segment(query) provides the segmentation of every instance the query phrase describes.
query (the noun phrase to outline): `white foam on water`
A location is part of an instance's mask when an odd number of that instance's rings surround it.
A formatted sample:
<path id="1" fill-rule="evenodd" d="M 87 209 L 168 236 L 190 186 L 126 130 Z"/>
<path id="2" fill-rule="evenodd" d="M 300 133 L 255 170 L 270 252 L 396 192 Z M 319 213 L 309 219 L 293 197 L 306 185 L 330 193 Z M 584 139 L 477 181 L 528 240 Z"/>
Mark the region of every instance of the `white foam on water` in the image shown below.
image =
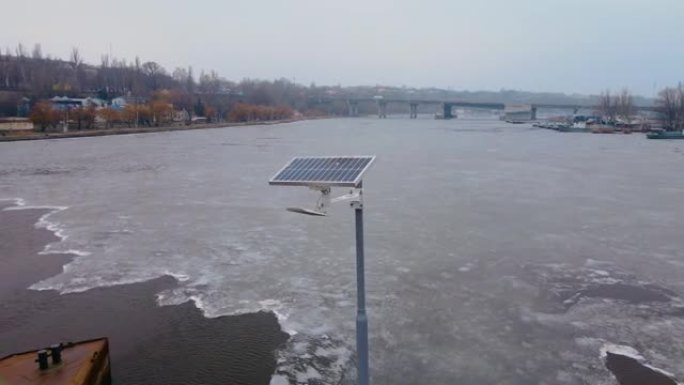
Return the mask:
<path id="1" fill-rule="evenodd" d="M 285 326 L 287 321 L 289 317 L 289 313 L 282 312 L 282 311 L 275 310 L 273 311 L 277 318 L 282 331 L 286 333 L 290 336 L 294 336 L 298 334 L 298 331 L 294 328 L 289 328 Z"/>
<path id="2" fill-rule="evenodd" d="M 11 201 L 16 206 L 25 206 L 26 204 L 25 200 L 21 198 L 0 198 L 0 201 Z M 13 207 L 11 205 L 10 207 L 4 208 L 3 211 L 5 211 Z"/>
<path id="3" fill-rule="evenodd" d="M 57 291 L 61 294 L 81 293 L 95 288 L 104 287 L 110 287 L 134 284 L 146 282 L 159 277 L 157 274 L 153 276 L 136 276 L 117 279 L 112 279 L 99 276 L 75 277 L 66 282 L 57 282 L 52 278 L 35 283 L 29 287 L 30 290 L 41 291 Z M 63 270 L 68 270 L 68 267 Z"/>
<path id="4" fill-rule="evenodd" d="M 14 206 L 10 206 L 3 209 L 3 211 L 36 210 L 48 210 L 48 212 L 42 215 L 34 225 L 37 228 L 42 228 L 52 232 L 56 236 L 60 239 L 60 243 L 69 238 L 64 228 L 61 223 L 48 219 L 52 216 L 70 208 L 67 206 L 40 205 L 28 205 L 26 201 L 22 198 L 2 198 L 0 201 L 10 201 L 14 203 Z M 40 255 L 59 254 L 72 254 L 78 257 L 86 257 L 91 255 L 91 252 L 76 249 L 56 250 L 54 248 L 59 242 L 46 245 L 39 253 Z"/>
<path id="5" fill-rule="evenodd" d="M 575 338 L 575 343 L 580 346 L 587 347 L 591 347 L 598 346 L 606 343 L 605 342 L 605 341 L 599 338 L 589 337 L 579 337 Z"/>
<path id="6" fill-rule="evenodd" d="M 38 228 L 44 228 L 52 232 L 64 242 L 68 237 L 64 229 L 59 222 L 51 221 L 48 218 L 53 215 L 60 212 L 68 209 L 68 206 L 24 206 L 23 209 L 41 209 L 52 210 L 42 216 L 41 216 L 35 226 Z M 47 251 L 49 246 L 49 245 L 45 247 Z"/>
<path id="7" fill-rule="evenodd" d="M 207 317 L 206 314 L 205 310 L 207 306 L 200 296 L 194 295 L 196 296 L 190 296 L 189 295 L 188 300 L 193 302 L 194 305 L 202 312 L 205 317 Z"/>
<path id="8" fill-rule="evenodd" d="M 37 228 L 44 228 L 54 233 L 62 242 L 69 238 L 60 222 L 48 220 L 50 217 L 69 208 L 68 206 L 38 205 L 28 205 L 24 199 L 20 198 L 13 198 L 11 199 L 2 199 L 16 202 L 14 206 L 7 207 L 2 210 L 5 211 L 36 210 L 48 210 L 48 212 L 42 215 L 34 225 Z M 40 254 L 52 254 L 59 253 L 63 254 L 70 253 L 80 255 L 88 252 L 76 250 L 72 250 L 60 252 L 55 252 L 49 248 L 51 248 L 51 244 L 48 244 Z M 89 253 L 84 256 L 90 255 Z"/>
<path id="9" fill-rule="evenodd" d="M 263 311 L 272 312 L 276 317 L 281 329 L 291 337 L 276 353 L 278 361 L 276 371 L 271 380 L 271 384 L 290 384 L 315 382 L 330 383 L 338 383 L 353 364 L 352 357 L 353 350 L 348 343 L 349 336 L 338 335 L 331 337 L 329 333 L 335 332 L 335 328 L 328 324 L 323 314 L 309 311 L 285 300 L 271 296 L 258 300 L 259 294 L 241 291 L 236 295 L 229 294 L 231 290 L 230 284 L 222 290 L 211 285 L 217 279 L 210 276 L 197 277 L 188 273 L 166 272 L 171 276 L 180 277 L 191 276 L 182 285 L 162 291 L 156 295 L 157 304 L 161 306 L 178 305 L 190 301 L 208 318 L 230 315 L 238 315 Z"/>
<path id="10" fill-rule="evenodd" d="M 205 318 L 215 318 L 220 316 L 233 315 L 238 315 L 265 311 L 272 312 L 276 317 L 283 331 L 292 337 L 298 333 L 297 329 L 299 325 L 291 324 L 287 322 L 290 317 L 290 310 L 286 309 L 284 305 L 281 301 L 274 299 L 268 299 L 257 301 L 252 301 L 243 299 L 237 301 L 237 306 L 227 308 L 215 306 L 205 299 L 207 295 L 203 291 L 193 287 L 198 282 L 191 282 L 191 286 L 184 286 L 166 290 L 156 294 L 156 301 L 159 306 L 168 306 L 179 305 L 191 301 L 202 313 Z M 191 278 L 184 274 L 173 273 L 167 272 L 166 275 L 172 276 L 180 282 L 188 282 Z"/>
<path id="11" fill-rule="evenodd" d="M 612 262 L 599 260 L 588 258 L 585 262 L 585 266 L 592 267 L 604 266 L 608 265 L 612 265 Z"/>
<path id="12" fill-rule="evenodd" d="M 90 252 L 73 249 L 69 249 L 65 250 L 44 250 L 38 253 L 38 254 L 42 255 L 57 254 L 71 254 L 75 255 L 79 257 L 86 257 L 92 255 L 92 253 Z M 67 265 L 64 266 L 68 266 L 68 263 Z"/>
<path id="13" fill-rule="evenodd" d="M 290 384 L 288 378 L 282 375 L 273 375 L 270 381 L 269 385 L 288 385 Z"/>
<path id="14" fill-rule="evenodd" d="M 299 335 L 291 338 L 277 353 L 277 369 L 271 380 L 271 384 L 300 384 L 321 383 L 340 384 L 349 370 L 353 368 L 353 350 L 348 344 L 341 340 L 331 338 L 327 335 L 312 336 L 308 335 Z"/>
<path id="15" fill-rule="evenodd" d="M 314 368 L 314 367 L 311 366 L 307 367 L 305 372 L 297 372 L 296 376 L 297 382 L 307 384 L 312 380 L 318 380 L 322 378 L 321 374 Z"/>
<path id="16" fill-rule="evenodd" d="M 166 271 L 162 274 L 173 277 L 175 279 L 179 282 L 187 282 L 189 279 L 190 281 L 190 276 L 186 274 L 180 273 L 175 273 L 170 271 Z"/>
<path id="17" fill-rule="evenodd" d="M 658 372 L 671 379 L 675 381 L 676 381 L 676 378 L 674 374 L 670 372 L 664 370 L 653 366 L 648 364 L 642 363 L 642 365 L 656 372 Z M 681 385 L 681 381 L 676 383 Z"/>
<path id="18" fill-rule="evenodd" d="M 51 290 L 64 294 L 84 292 L 94 288 L 140 283 L 166 275 L 174 278 L 179 284 L 156 294 L 156 301 L 159 306 L 177 305 L 190 301 L 208 318 L 266 311 L 272 312 L 276 317 L 281 329 L 293 338 L 304 342 L 304 352 L 300 354 L 291 350 L 291 345 L 286 344 L 275 353 L 280 357 L 273 383 L 338 383 L 353 366 L 353 335 L 339 329 L 353 330 L 348 325 L 340 326 L 334 313 L 353 306 L 353 302 L 346 301 L 347 293 L 336 283 L 330 282 L 329 277 L 319 278 L 316 264 L 305 265 L 312 268 L 299 276 L 273 279 L 271 274 L 260 274 L 264 266 L 279 268 L 274 257 L 280 251 L 267 248 L 262 235 L 255 242 L 241 232 L 222 243 L 204 243 L 201 248 L 187 249 L 162 244 L 158 250 L 144 249 L 139 258 L 150 258 L 143 264 L 133 260 L 138 257 L 130 252 L 130 248 L 109 242 L 109 238 L 94 242 L 92 252 L 79 250 L 82 234 L 67 228 L 55 219 L 58 214 L 70 208 L 65 206 L 28 206 L 26 201 L 13 201 L 24 205 L 13 210 L 37 208 L 49 210 L 36 222 L 36 227 L 51 230 L 62 240 L 46 246 L 42 254 L 72 253 L 78 257 L 71 263 L 64 265 L 61 274 L 33 284 L 29 289 L 41 291 Z M 253 290 L 244 281 L 245 274 L 266 283 Z M 132 230 L 150 229 L 133 222 Z M 130 258 L 121 258 L 122 251 L 129 251 Z M 295 246 L 289 253 L 296 254 L 302 252 Z M 87 258 L 93 254 L 98 258 Z M 99 234 L 109 234 L 108 230 Z M 317 287 L 326 294 L 319 293 Z"/>
<path id="19" fill-rule="evenodd" d="M 473 266 L 473 264 L 471 263 L 466 263 L 466 264 L 458 268 L 458 271 L 461 272 L 466 273 L 464 272 L 469 272 L 472 270 Z"/>
<path id="20" fill-rule="evenodd" d="M 595 283 L 602 284 L 611 285 L 623 282 L 623 280 L 618 279 L 610 277 L 603 277 L 599 278 L 596 278 L 591 281 Z"/>
<path id="21" fill-rule="evenodd" d="M 267 299 L 258 302 L 260 307 L 260 311 L 269 311 L 274 313 L 280 325 L 282 330 L 286 333 L 291 336 L 298 334 L 297 330 L 294 326 L 286 323 L 290 316 L 290 311 L 286 309 L 284 305 L 281 301 L 273 299 Z"/>
<path id="22" fill-rule="evenodd" d="M 175 274 L 164 272 L 160 274 L 142 274 L 114 279 L 93 275 L 87 277 L 77 276 L 66 282 L 57 280 L 53 277 L 32 284 L 28 289 L 39 291 L 57 291 L 61 294 L 77 293 L 84 292 L 97 287 L 110 287 L 145 282 L 163 275 L 171 275 L 180 282 L 188 281 L 189 277 L 183 274 Z M 69 237 L 64 226 L 50 217 L 70 208 L 66 206 L 42 205 L 30 205 L 22 198 L 1 199 L 14 202 L 14 206 L 6 207 L 2 211 L 37 210 L 47 210 L 48 212 L 42 215 L 34 225 L 37 228 L 45 229 L 51 232 L 61 240 L 48 244 L 37 254 L 41 255 L 62 254 L 70 254 L 80 258 L 91 256 L 91 252 L 72 248 L 64 249 L 59 248 Z M 62 266 L 62 273 L 68 273 L 72 268 L 73 261 Z"/>
<path id="23" fill-rule="evenodd" d="M 601 347 L 600 351 L 600 355 L 602 359 L 606 358 L 608 353 L 616 354 L 632 358 L 639 361 L 643 361 L 644 357 L 635 349 L 631 346 L 614 344 L 610 343 L 606 343 Z"/>

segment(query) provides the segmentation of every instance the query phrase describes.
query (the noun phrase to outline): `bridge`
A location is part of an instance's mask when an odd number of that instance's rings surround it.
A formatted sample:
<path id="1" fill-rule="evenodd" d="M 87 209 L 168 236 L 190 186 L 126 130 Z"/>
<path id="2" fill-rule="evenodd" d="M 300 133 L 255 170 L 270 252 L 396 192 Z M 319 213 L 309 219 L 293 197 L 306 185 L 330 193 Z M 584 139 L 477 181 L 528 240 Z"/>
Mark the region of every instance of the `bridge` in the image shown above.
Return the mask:
<path id="1" fill-rule="evenodd" d="M 416 119 L 418 115 L 418 105 L 441 105 L 442 109 L 442 118 L 446 119 L 450 119 L 454 118 L 453 107 L 459 107 L 471 109 L 483 109 L 488 110 L 511 111 L 516 114 L 527 114 L 524 119 L 537 120 L 537 112 L 542 109 L 572 110 L 575 115 L 580 109 L 588 109 L 592 110 L 597 107 L 593 105 L 569 104 L 537 103 L 531 104 L 508 104 L 497 102 L 471 102 L 451 100 L 423 99 L 399 98 L 369 97 L 334 97 L 332 98 L 318 98 L 319 102 L 346 101 L 349 110 L 348 115 L 352 117 L 359 117 L 359 111 L 358 107 L 360 103 L 375 103 L 377 106 L 377 113 L 379 118 L 387 118 L 387 104 L 401 104 L 408 105 L 409 109 L 409 119 Z M 656 111 L 656 108 L 651 106 L 634 106 L 635 111 Z"/>

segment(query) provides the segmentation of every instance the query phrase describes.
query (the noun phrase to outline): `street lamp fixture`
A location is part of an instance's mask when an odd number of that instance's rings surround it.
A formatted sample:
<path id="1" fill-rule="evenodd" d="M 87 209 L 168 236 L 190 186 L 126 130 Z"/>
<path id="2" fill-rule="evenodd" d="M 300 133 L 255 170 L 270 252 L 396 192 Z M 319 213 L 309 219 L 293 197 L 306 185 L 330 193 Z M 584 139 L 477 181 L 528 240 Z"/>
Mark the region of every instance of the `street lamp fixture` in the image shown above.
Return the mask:
<path id="1" fill-rule="evenodd" d="M 357 343 L 358 369 L 358 385 L 369 385 L 369 364 L 368 323 L 365 302 L 365 283 L 363 213 L 363 207 L 362 176 L 374 162 L 376 156 L 330 156 L 326 157 L 295 157 L 288 163 L 269 180 L 269 185 L 292 186 L 305 186 L 320 193 L 319 199 L 313 209 L 294 207 L 286 208 L 292 212 L 315 216 L 326 216 L 328 207 L 333 203 L 345 201 L 350 201 L 355 213 L 356 241 L 357 293 L 356 335 Z M 332 187 L 346 187 L 351 188 L 349 193 L 332 199 Z"/>

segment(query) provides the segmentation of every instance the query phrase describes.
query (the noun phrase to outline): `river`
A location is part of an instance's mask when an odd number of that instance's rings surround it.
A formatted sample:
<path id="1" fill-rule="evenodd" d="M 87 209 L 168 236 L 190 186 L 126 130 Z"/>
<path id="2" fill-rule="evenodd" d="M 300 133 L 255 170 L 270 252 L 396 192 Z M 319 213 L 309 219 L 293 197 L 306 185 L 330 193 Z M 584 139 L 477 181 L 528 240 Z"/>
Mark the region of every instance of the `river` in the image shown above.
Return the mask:
<path id="1" fill-rule="evenodd" d="M 267 186 L 268 179 L 294 155 L 376 154 L 377 160 L 364 178 L 367 280 L 372 382 L 389 384 L 444 383 L 475 384 L 611 384 L 614 380 L 600 358 L 606 346 L 625 345 L 637 350 L 652 365 L 684 376 L 684 282 L 684 203 L 684 143 L 646 140 L 642 135 L 565 134 L 483 119 L 444 120 L 395 118 L 318 120 L 276 125 L 0 144 L 0 199 L 15 199 L 26 206 L 48 206 L 55 209 L 43 222 L 64 239 L 49 245 L 47 251 L 77 253 L 61 274 L 33 283 L 31 289 L 76 293 L 98 287 L 131 284 L 171 275 L 179 285 L 155 294 L 159 306 L 193 302 L 207 318 L 271 310 L 291 339 L 276 352 L 278 362 L 272 383 L 336 383 L 353 377 L 355 274 L 353 212 L 345 203 L 333 206 L 328 217 L 309 217 L 286 212 L 284 207 L 315 204 L 317 194 L 304 188 Z"/>

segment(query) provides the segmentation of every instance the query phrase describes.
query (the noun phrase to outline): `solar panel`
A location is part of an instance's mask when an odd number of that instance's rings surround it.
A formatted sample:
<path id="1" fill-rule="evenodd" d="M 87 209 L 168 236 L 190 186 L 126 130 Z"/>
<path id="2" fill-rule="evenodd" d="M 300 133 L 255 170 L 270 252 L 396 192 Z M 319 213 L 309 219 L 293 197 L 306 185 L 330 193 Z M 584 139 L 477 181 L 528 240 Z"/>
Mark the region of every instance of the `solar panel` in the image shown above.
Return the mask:
<path id="1" fill-rule="evenodd" d="M 362 175 L 374 161 L 375 156 L 333 156 L 329 157 L 295 157 L 273 177 L 269 182 L 270 185 L 310 186 L 333 186 L 356 187 L 360 184 Z"/>

